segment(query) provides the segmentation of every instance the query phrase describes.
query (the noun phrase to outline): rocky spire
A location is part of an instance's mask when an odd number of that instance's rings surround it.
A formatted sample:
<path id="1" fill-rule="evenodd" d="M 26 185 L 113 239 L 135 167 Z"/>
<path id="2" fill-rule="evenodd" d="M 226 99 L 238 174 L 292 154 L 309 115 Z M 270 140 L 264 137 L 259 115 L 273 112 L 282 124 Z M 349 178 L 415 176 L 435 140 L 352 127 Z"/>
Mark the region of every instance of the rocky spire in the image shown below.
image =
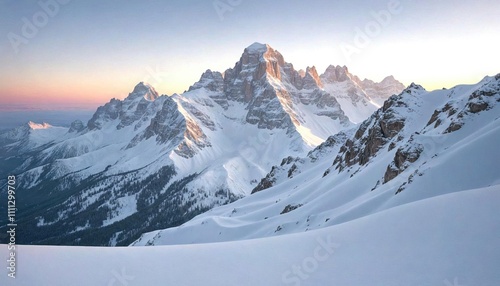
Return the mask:
<path id="1" fill-rule="evenodd" d="M 323 82 L 326 83 L 342 82 L 350 79 L 351 75 L 348 70 L 347 66 L 342 66 L 342 67 L 338 65 L 336 66 L 330 65 L 326 70 L 320 77 Z"/>
<path id="2" fill-rule="evenodd" d="M 315 67 L 316 66 L 311 66 L 313 67 L 307 67 L 304 78 L 304 84 L 303 88 L 307 89 L 322 88 L 323 86 L 322 82 L 319 76 Z"/>
<path id="3" fill-rule="evenodd" d="M 136 98 L 142 97 L 147 100 L 149 101 L 153 101 L 158 98 L 158 94 L 154 88 L 150 85 L 146 83 L 142 82 L 140 82 L 135 86 L 134 90 L 130 93 L 126 99 L 133 100 L 138 99 Z"/>
<path id="4" fill-rule="evenodd" d="M 202 75 L 199 81 L 192 85 L 189 89 L 189 91 L 195 90 L 196 89 L 205 88 L 211 91 L 218 92 L 216 91 L 222 92 L 223 90 L 223 77 L 221 73 L 219 72 L 215 72 L 208 69 Z"/>

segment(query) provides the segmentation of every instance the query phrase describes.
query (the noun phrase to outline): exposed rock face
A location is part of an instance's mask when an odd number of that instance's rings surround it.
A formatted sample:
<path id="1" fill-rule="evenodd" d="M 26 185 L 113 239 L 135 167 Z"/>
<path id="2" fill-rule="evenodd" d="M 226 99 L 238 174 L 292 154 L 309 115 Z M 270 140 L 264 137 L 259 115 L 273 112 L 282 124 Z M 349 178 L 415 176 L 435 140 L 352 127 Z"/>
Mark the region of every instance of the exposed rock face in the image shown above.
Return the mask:
<path id="1" fill-rule="evenodd" d="M 106 122 L 112 121 L 118 118 L 120 119 L 120 123 L 116 127 L 117 129 L 121 129 L 137 121 L 146 114 L 150 116 L 154 114 L 154 110 L 149 108 L 158 97 L 157 92 L 151 86 L 141 82 L 135 86 L 134 90 L 122 101 L 115 99 L 113 99 L 108 103 L 103 106 L 99 107 L 87 124 L 88 130 L 96 130 L 101 129 Z"/>
<path id="2" fill-rule="evenodd" d="M 400 140 L 397 136 L 405 126 L 405 115 L 411 108 L 407 103 L 405 97 L 418 96 L 417 93 L 424 90 L 421 86 L 411 85 L 399 95 L 394 95 L 385 102 L 383 107 L 376 112 L 368 119 L 361 124 L 357 130 L 353 139 L 348 139 L 345 144 L 340 149 L 339 155 L 335 159 L 333 164 L 339 172 L 348 167 L 358 164 L 362 166 L 368 163 L 371 158 L 374 157 L 379 150 L 388 143 L 395 140 Z"/>
<path id="3" fill-rule="evenodd" d="M 327 83 L 343 82 L 348 80 L 351 78 L 351 74 L 349 72 L 347 67 L 345 66 L 338 66 L 329 65 L 326 70 L 321 76 L 321 78 L 322 82 Z"/>
<path id="4" fill-rule="evenodd" d="M 282 215 L 290 212 L 296 209 L 297 209 L 302 206 L 302 204 L 294 205 L 290 205 L 290 204 L 286 206 L 285 207 L 281 212 L 280 215 Z"/>
<path id="5" fill-rule="evenodd" d="M 354 138 L 355 141 L 348 139 L 345 144 L 340 150 L 340 154 L 334 159 L 334 164 L 341 172 L 344 168 L 352 166 L 356 164 L 364 165 L 392 138 L 404 127 L 404 120 L 402 119 L 393 120 L 394 116 L 381 114 L 378 111 L 370 120 L 362 124 L 357 131 Z"/>
<path id="6" fill-rule="evenodd" d="M 210 91 L 217 92 L 222 92 L 224 88 L 224 80 L 222 74 L 219 72 L 214 72 L 209 69 L 203 73 L 199 81 L 197 82 L 189 88 L 189 92 L 196 89 L 205 88 Z"/>
<path id="7" fill-rule="evenodd" d="M 206 100 L 205 98 L 200 98 L 192 99 L 192 101 L 188 98 L 181 96 L 175 95 L 171 97 L 176 99 L 177 105 L 189 113 L 189 115 L 185 115 L 189 122 L 189 119 L 194 122 L 192 119 L 197 119 L 201 126 L 203 126 L 213 131 L 217 130 L 214 120 L 207 114 L 201 111 L 200 108 L 207 107 L 214 107 L 210 100 Z"/>
<path id="8" fill-rule="evenodd" d="M 268 77 L 280 80 L 283 67 L 285 63 L 282 55 L 267 45 L 255 43 L 244 50 L 240 59 L 233 68 L 225 71 L 223 77 L 221 73 L 215 72 L 208 70 L 203 74 L 200 80 L 189 89 L 192 90 L 203 88 L 212 92 L 209 96 L 218 104 L 227 109 L 231 101 L 246 103 L 248 111 L 246 118 L 247 123 L 256 125 L 260 128 L 265 129 L 281 128 L 286 129 L 292 127 L 291 118 L 284 109 L 283 104 L 292 103 L 287 91 L 279 92 L 269 84 Z M 209 127 L 211 124 L 205 117 L 204 121 Z"/>
<path id="9" fill-rule="evenodd" d="M 418 160 L 423 150 L 423 146 L 419 144 L 411 144 L 411 140 L 406 146 L 398 148 L 395 155 L 393 162 L 388 166 L 384 176 L 384 183 L 386 183 L 393 179 L 398 175 L 404 171 L 412 163 Z"/>
<path id="10" fill-rule="evenodd" d="M 338 100 L 343 110 L 352 122 L 356 123 L 360 123 L 376 111 L 383 103 L 387 99 L 394 94 L 398 94 L 405 88 L 402 84 L 390 76 L 379 83 L 366 79 L 362 81 L 356 76 L 350 73 L 347 67 L 343 66 L 336 66 L 330 65 L 320 77 L 320 79 L 323 84 L 323 89 L 329 93 Z"/>
<path id="11" fill-rule="evenodd" d="M 128 95 L 127 99 L 130 100 L 134 100 L 139 98 L 143 98 L 149 101 L 153 101 L 157 99 L 158 98 L 158 94 L 154 88 L 150 85 L 143 82 L 140 82 L 140 83 L 136 85 L 133 91 Z"/>
<path id="12" fill-rule="evenodd" d="M 285 63 L 285 64 L 282 68 L 283 72 L 286 76 L 289 83 L 298 90 L 302 90 L 304 87 L 304 77 L 306 76 L 305 71 L 301 70 L 300 71 L 296 71 L 291 63 Z"/>
<path id="13" fill-rule="evenodd" d="M 467 110 L 473 113 L 478 113 L 487 110 L 493 106 L 494 104 L 500 100 L 499 96 L 500 88 L 500 83 L 497 82 L 497 84 L 491 84 L 487 86 L 480 90 L 474 91 L 470 96 L 467 105 Z"/>
<path id="14" fill-rule="evenodd" d="M 117 126 L 117 129 L 120 129 L 130 125 L 138 121 L 145 116 L 145 121 L 149 120 L 151 116 L 153 116 L 156 111 L 154 108 L 150 108 L 155 104 L 152 102 L 158 98 L 158 93 L 150 85 L 140 82 L 129 95 L 122 103 L 122 107 L 119 113 L 120 122 Z M 141 126 L 136 126 L 136 130 Z"/>
<path id="15" fill-rule="evenodd" d="M 309 89 L 322 88 L 323 84 L 319 76 L 315 67 L 311 67 L 307 67 L 306 71 L 305 76 L 303 79 L 304 85 L 303 83 L 303 88 L 305 89 Z"/>
<path id="16" fill-rule="evenodd" d="M 398 81 L 392 76 L 387 76 L 389 77 L 384 78 L 381 82 L 377 83 L 367 79 L 363 80 L 360 84 L 371 99 L 381 105 L 387 98 L 387 96 L 398 94 L 406 87 L 402 83 Z"/>
<path id="17" fill-rule="evenodd" d="M 118 118 L 120 112 L 122 107 L 122 101 L 115 99 L 111 99 L 109 103 L 107 103 L 103 106 L 99 106 L 97 110 L 87 124 L 88 130 L 97 130 L 102 128 L 103 124 L 114 119 Z"/>
<path id="18" fill-rule="evenodd" d="M 427 126 L 429 126 L 434 123 L 434 128 L 436 128 L 441 125 L 442 121 L 443 120 L 439 119 L 440 114 L 444 114 L 445 113 L 447 117 L 451 117 L 453 115 L 457 112 L 457 109 L 453 107 L 454 106 L 450 103 L 447 103 L 444 107 L 439 110 L 435 110 L 428 123 L 427 122 Z"/>
<path id="19" fill-rule="evenodd" d="M 325 141 L 309 152 L 305 158 L 301 158 L 289 156 L 283 159 L 279 166 L 273 166 L 270 171 L 251 192 L 251 194 L 262 191 L 271 187 L 278 183 L 278 181 L 286 178 L 290 179 L 295 175 L 300 173 L 307 168 L 308 164 L 313 164 L 318 160 L 322 158 L 328 158 L 329 155 L 335 154 L 338 150 L 352 134 L 350 133 L 340 132 L 330 137 Z"/>
<path id="20" fill-rule="evenodd" d="M 226 110 L 230 106 L 232 101 L 247 104 L 246 122 L 253 125 L 257 125 L 259 129 L 285 129 L 291 134 L 295 131 L 295 127 L 306 122 L 297 114 L 296 105 L 300 103 L 307 105 L 312 104 L 318 107 L 316 115 L 329 117 L 340 122 L 346 126 L 350 124 L 349 120 L 345 115 L 336 99 L 321 89 L 322 84 L 315 67 L 308 68 L 304 78 L 295 70 L 291 64 L 286 63 L 282 55 L 268 45 L 255 43 L 244 50 L 240 59 L 233 68 L 226 70 L 223 77 L 220 73 L 206 71 L 198 82 L 189 89 L 193 90 L 203 88 L 212 92 L 209 96 Z"/>
<path id="21" fill-rule="evenodd" d="M 347 67 L 329 66 L 324 74 L 319 76 L 315 67 L 308 67 L 305 72 L 296 71 L 292 64 L 286 62 L 280 53 L 268 45 L 255 43 L 245 49 L 240 59 L 233 68 L 228 69 L 222 74 L 208 70 L 203 74 L 198 82 L 190 87 L 190 91 L 203 88 L 210 92 L 209 97 L 226 110 L 234 102 L 245 103 L 247 107 L 246 122 L 255 125 L 262 129 L 286 129 L 291 135 L 297 126 L 302 125 L 307 122 L 301 114 L 299 104 L 315 106 L 314 113 L 317 116 L 325 116 L 337 121 L 344 128 L 348 127 L 351 123 L 349 118 L 343 110 L 337 99 L 346 97 L 352 100 L 354 106 L 359 105 L 367 106 L 370 99 L 358 84 L 362 83 L 357 77 L 350 74 Z M 353 86 L 347 90 L 344 86 L 339 87 L 334 94 L 324 88 L 324 83 L 337 83 L 347 81 Z M 367 111 L 366 117 L 376 109 L 374 108 Z M 380 85 L 390 85 L 389 80 Z M 374 87 L 380 84 L 371 82 Z"/>
<path id="22" fill-rule="evenodd" d="M 256 193 L 271 187 L 277 182 L 278 177 L 282 175 L 291 178 L 295 174 L 300 172 L 297 165 L 302 165 L 304 162 L 304 160 L 296 157 L 288 157 L 283 159 L 280 166 L 273 166 L 270 172 L 265 176 L 267 177 L 262 178 L 258 185 L 252 190 L 251 194 Z"/>
<path id="23" fill-rule="evenodd" d="M 477 102 L 471 102 L 468 107 L 470 112 L 474 113 L 478 113 L 485 110 L 489 107 L 488 103 L 484 102 L 475 103 Z"/>
<path id="24" fill-rule="evenodd" d="M 461 129 L 464 124 L 465 118 L 472 116 L 490 109 L 498 102 L 500 101 L 500 84 L 496 81 L 487 81 L 480 89 L 473 91 L 467 99 L 459 101 L 453 100 L 447 103 L 441 108 L 435 110 L 427 124 L 427 128 L 436 128 L 441 127 L 445 129 L 441 132 L 444 134 L 452 133 Z M 453 90 L 449 96 L 453 97 Z"/>
<path id="25" fill-rule="evenodd" d="M 451 133 L 456 131 L 460 129 L 461 129 L 462 125 L 464 125 L 460 122 L 452 122 L 446 129 L 444 132 L 444 134 Z"/>
<path id="26" fill-rule="evenodd" d="M 306 92 L 293 92 L 292 95 L 293 96 L 292 101 L 299 102 L 302 104 L 307 105 L 313 106 L 317 108 L 316 115 L 329 117 L 334 120 L 338 120 L 342 125 L 346 126 L 350 126 L 350 120 L 345 114 L 337 100 L 329 93 L 316 87 L 315 88 Z M 310 85 L 314 82 L 311 77 Z M 309 84 L 304 84 L 304 87 L 308 85 Z"/>
<path id="27" fill-rule="evenodd" d="M 170 142 L 174 146 L 178 144 L 182 141 L 183 136 L 182 136 L 186 129 L 186 121 L 182 115 L 177 109 L 177 105 L 171 98 L 167 97 L 164 101 L 163 105 L 160 111 L 151 119 L 150 123 L 143 133 L 136 136 L 129 145 L 128 148 L 135 146 L 139 142 L 155 136 L 158 143 L 165 143 Z"/>
<path id="28" fill-rule="evenodd" d="M 199 148 L 207 147 L 211 145 L 203 131 L 197 124 L 193 119 L 187 118 L 186 121 L 186 128 L 184 132 L 184 138 L 186 139 L 182 141 L 182 143 L 173 151 L 182 157 L 189 158 L 196 154 L 196 150 L 195 146 Z"/>
<path id="29" fill-rule="evenodd" d="M 254 90 L 257 85 L 261 85 L 265 82 L 264 75 L 268 74 L 275 77 L 280 77 L 280 62 L 283 66 L 284 61 L 282 56 L 271 48 L 269 46 L 256 43 L 245 49 L 240 59 L 236 64 L 234 68 L 225 71 L 224 75 L 225 92 L 228 99 L 237 101 L 250 102 L 253 98 Z M 271 56 L 275 54 L 277 55 L 275 57 Z M 260 80 L 260 84 L 256 83 Z"/>
<path id="30" fill-rule="evenodd" d="M 298 73 L 301 78 L 304 78 L 305 76 L 305 71 L 303 69 L 299 69 L 301 70 L 298 70 Z"/>
<path id="31" fill-rule="evenodd" d="M 76 120 L 72 122 L 70 128 L 68 132 L 71 133 L 77 133 L 85 129 L 85 127 L 84 123 L 80 120 Z"/>
<path id="32" fill-rule="evenodd" d="M 307 157 L 309 157 L 311 162 L 313 162 L 313 163 L 319 159 L 332 153 L 332 149 L 334 151 L 336 146 L 341 146 L 346 143 L 349 137 L 350 136 L 346 133 L 344 132 L 340 132 L 330 137 L 329 138 L 308 153 Z"/>
<path id="33" fill-rule="evenodd" d="M 155 136 L 157 143 L 173 147 L 177 147 L 174 151 L 179 155 L 186 158 L 192 157 L 196 152 L 196 147 L 202 148 L 210 145 L 205 134 L 202 130 L 192 118 L 184 116 L 178 109 L 178 103 L 174 101 L 171 97 L 164 97 L 162 107 L 151 120 L 150 123 L 144 131 L 136 136 L 126 148 L 132 148 L 142 141 Z M 202 113 L 193 106 L 189 106 L 193 114 L 197 114 L 201 119 L 205 119 L 208 126 L 213 128 L 213 123 L 206 115 Z"/>
<path id="34" fill-rule="evenodd" d="M 259 183 L 251 192 L 251 194 L 253 194 L 269 188 L 273 186 L 276 181 L 277 180 L 273 177 L 276 175 L 277 166 L 273 166 L 271 170 Z"/>
<path id="35" fill-rule="evenodd" d="M 251 124 L 257 125 L 260 129 L 273 129 L 277 128 L 286 129 L 292 129 L 292 117 L 284 110 L 291 105 L 291 100 L 288 93 L 284 92 L 277 94 L 275 90 L 272 86 L 266 84 L 265 89 L 254 97 L 248 107 L 249 110 L 246 117 L 246 121 Z"/>
<path id="36" fill-rule="evenodd" d="M 349 83 L 351 87 L 348 93 L 349 97 L 353 99 L 354 102 L 358 102 L 366 99 L 374 101 L 380 105 L 392 95 L 399 94 L 405 87 L 402 83 L 398 81 L 392 76 L 388 76 L 378 83 L 368 79 L 360 80 L 360 78 L 350 73 L 346 66 L 336 66 L 330 65 L 320 77 L 322 83 L 326 84 L 345 83 Z M 342 97 L 346 95 L 338 95 Z"/>

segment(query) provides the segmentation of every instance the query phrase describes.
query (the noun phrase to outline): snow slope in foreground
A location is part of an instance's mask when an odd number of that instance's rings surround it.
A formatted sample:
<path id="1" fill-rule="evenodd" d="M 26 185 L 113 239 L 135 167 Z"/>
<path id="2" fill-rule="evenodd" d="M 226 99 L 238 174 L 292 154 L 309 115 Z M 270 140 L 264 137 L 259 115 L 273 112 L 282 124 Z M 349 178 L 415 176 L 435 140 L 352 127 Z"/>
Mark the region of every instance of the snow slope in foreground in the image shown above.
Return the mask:
<path id="1" fill-rule="evenodd" d="M 495 286 L 500 285 L 500 219 L 497 212 L 500 199 L 500 184 L 490 187 L 448 194 L 407 204 L 345 223 L 309 232 L 259 239 L 219 243 L 169 246 L 114 248 L 18 246 L 17 279 L 8 278 L 5 266 L 0 279 L 0 285 L 130 285 L 232 285 L 340 285 L 371 286 L 430 285 Z M 1 258 L 8 257 L 7 245 L 0 245 Z"/>

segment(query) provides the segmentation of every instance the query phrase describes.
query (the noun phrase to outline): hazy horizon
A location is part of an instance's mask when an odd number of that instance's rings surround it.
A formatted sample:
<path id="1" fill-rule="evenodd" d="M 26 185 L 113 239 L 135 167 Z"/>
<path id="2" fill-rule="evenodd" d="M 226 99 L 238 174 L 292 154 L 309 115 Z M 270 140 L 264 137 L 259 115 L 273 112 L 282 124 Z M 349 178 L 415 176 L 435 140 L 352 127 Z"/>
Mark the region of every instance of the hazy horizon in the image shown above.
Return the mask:
<path id="1" fill-rule="evenodd" d="M 85 123 L 91 118 L 95 111 L 90 109 L 82 109 L 80 110 L 27 110 L 5 111 L 0 112 L 0 122 L 3 122 L 0 126 L 0 131 L 4 131 L 12 129 L 27 123 L 27 122 L 32 121 L 38 123 L 49 123 L 50 125 L 64 127 L 69 127 L 72 122 L 79 119 Z"/>

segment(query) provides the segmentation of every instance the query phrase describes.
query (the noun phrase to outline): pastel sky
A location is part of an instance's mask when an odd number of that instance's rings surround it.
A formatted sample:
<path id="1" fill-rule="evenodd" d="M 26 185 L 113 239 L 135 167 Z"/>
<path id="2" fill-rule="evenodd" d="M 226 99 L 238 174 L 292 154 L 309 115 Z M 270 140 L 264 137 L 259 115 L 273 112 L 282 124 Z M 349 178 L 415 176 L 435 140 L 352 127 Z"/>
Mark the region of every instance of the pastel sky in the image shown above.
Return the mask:
<path id="1" fill-rule="evenodd" d="M 139 81 L 147 81 L 163 94 L 181 93 L 197 80 L 206 69 L 222 71 L 233 66 L 245 48 L 254 42 L 268 43 L 283 54 L 287 62 L 292 62 L 297 69 L 315 65 L 320 73 L 330 64 L 348 66 L 349 70 L 360 77 L 379 81 L 390 74 L 406 84 L 416 82 L 428 89 L 451 87 L 459 83 L 473 83 L 500 72 L 500 6 L 497 0 L 427 1 L 405 0 L 311 0 L 307 1 L 263 0 L 54 0 L 0 0 L 0 110 L 23 108 L 58 109 L 79 108 L 94 108 L 114 98 L 124 98 Z"/>

